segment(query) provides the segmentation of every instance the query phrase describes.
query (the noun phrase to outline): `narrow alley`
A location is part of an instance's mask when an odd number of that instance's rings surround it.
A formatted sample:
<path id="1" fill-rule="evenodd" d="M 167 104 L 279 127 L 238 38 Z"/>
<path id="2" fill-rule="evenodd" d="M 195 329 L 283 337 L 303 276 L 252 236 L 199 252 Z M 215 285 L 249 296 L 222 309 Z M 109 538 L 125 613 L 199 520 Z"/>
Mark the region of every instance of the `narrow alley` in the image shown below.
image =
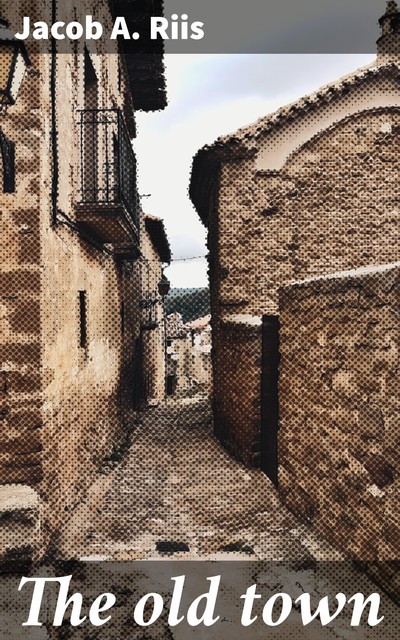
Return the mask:
<path id="1" fill-rule="evenodd" d="M 166 555 L 184 559 L 247 559 L 286 560 L 307 558 L 311 548 L 318 554 L 318 545 L 280 502 L 276 490 L 265 475 L 257 469 L 248 469 L 230 457 L 213 436 L 209 401 L 204 396 L 168 400 L 165 404 L 143 411 L 134 429 L 129 450 L 120 463 L 110 470 L 106 463 L 87 497 L 62 532 L 58 544 L 65 557 L 124 560 L 141 559 L 159 559 Z"/>

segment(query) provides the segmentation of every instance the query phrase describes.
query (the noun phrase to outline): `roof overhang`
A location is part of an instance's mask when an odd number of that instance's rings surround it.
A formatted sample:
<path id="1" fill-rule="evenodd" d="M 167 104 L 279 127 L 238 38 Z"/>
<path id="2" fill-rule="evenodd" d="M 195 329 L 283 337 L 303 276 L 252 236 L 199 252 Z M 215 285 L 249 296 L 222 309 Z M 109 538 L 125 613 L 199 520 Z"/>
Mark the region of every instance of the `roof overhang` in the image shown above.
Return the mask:
<path id="1" fill-rule="evenodd" d="M 164 43 L 162 39 L 150 40 L 150 16 L 163 16 L 164 9 L 162 0 L 112 0 L 111 5 L 113 17 L 124 17 L 130 32 L 137 31 L 141 34 L 140 40 L 120 40 L 120 51 L 125 60 L 129 85 L 135 110 L 152 111 L 164 109 L 167 104 L 163 59 L 164 51 Z"/>
<path id="2" fill-rule="evenodd" d="M 151 241 L 160 258 L 161 262 L 166 263 L 171 263 L 171 252 L 168 239 L 162 219 L 145 213 L 144 219 L 145 223 L 145 227 L 149 235 Z"/>

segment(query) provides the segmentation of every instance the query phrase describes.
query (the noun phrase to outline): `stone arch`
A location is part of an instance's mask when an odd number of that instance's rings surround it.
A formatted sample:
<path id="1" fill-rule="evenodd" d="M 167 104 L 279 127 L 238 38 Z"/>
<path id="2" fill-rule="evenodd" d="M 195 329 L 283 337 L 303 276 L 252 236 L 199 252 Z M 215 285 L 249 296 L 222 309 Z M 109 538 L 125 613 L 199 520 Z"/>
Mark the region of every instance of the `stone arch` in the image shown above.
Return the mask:
<path id="1" fill-rule="evenodd" d="M 288 156 L 282 168 L 283 173 L 286 169 L 295 158 L 303 152 L 317 143 L 325 139 L 328 140 L 331 135 L 336 131 L 350 123 L 356 125 L 358 120 L 360 120 L 365 116 L 377 116 L 388 117 L 392 114 L 400 115 L 400 105 L 397 106 L 366 109 L 353 114 L 349 115 L 317 133 L 306 141 L 299 147 L 293 150 Z M 381 132 L 384 133 L 390 134 L 393 132 L 389 128 L 385 131 L 382 127 Z"/>
<path id="2" fill-rule="evenodd" d="M 268 133 L 261 143 L 256 162 L 258 171 L 280 171 L 292 154 L 311 139 L 329 129 L 347 118 L 369 110 L 400 107 L 400 94 L 398 81 L 396 76 L 387 74 L 366 81 L 354 87 L 346 93 L 330 100 L 316 102 L 312 111 L 301 113 L 297 117 Z"/>

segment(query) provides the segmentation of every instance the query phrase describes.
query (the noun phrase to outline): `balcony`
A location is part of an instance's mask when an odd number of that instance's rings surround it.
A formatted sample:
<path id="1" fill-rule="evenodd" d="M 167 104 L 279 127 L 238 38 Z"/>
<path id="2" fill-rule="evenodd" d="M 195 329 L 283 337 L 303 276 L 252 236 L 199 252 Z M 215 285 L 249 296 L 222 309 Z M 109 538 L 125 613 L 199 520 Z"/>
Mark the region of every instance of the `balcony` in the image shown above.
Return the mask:
<path id="1" fill-rule="evenodd" d="M 136 160 L 121 112 L 117 109 L 91 109 L 80 111 L 79 129 L 80 133 L 80 180 L 79 197 L 76 208 L 76 220 L 84 237 L 92 239 L 102 244 L 111 244 L 116 255 L 122 258 L 134 258 L 138 256 L 139 236 L 139 214 L 136 184 Z"/>

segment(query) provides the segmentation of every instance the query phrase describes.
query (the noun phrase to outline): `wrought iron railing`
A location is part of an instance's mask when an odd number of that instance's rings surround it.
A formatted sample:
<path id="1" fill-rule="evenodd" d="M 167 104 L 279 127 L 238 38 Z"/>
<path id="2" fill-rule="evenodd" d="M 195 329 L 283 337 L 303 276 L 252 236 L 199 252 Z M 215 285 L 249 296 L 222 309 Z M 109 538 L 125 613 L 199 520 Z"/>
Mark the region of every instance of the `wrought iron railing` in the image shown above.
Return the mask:
<path id="1" fill-rule="evenodd" d="M 139 229 L 138 202 L 136 184 L 136 160 L 122 114 L 119 109 L 88 109 L 80 111 L 80 204 L 97 205 L 123 205 L 135 226 Z"/>

